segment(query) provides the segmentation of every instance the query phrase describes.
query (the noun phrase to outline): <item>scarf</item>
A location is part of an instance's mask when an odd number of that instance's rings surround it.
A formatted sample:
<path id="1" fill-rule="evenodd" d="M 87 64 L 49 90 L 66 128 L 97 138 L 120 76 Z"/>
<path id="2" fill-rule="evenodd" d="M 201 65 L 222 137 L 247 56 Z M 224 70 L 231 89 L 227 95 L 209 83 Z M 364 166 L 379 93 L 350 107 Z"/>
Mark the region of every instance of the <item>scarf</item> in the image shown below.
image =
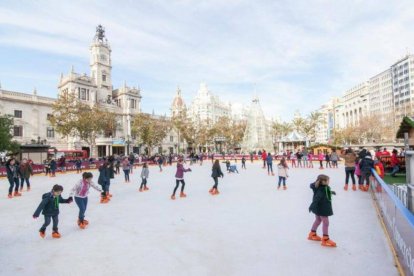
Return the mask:
<path id="1" fill-rule="evenodd" d="M 82 180 L 82 186 L 80 191 L 79 194 L 81 197 L 85 197 L 88 190 L 88 183 L 84 180 Z"/>

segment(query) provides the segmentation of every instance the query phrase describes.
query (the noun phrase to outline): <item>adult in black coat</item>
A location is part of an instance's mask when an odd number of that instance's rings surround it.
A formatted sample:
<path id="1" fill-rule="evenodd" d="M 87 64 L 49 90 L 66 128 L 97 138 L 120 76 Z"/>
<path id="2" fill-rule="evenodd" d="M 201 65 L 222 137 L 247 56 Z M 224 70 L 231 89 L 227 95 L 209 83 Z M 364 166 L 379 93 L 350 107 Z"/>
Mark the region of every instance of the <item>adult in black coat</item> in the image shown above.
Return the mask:
<path id="1" fill-rule="evenodd" d="M 224 175 L 221 169 L 220 165 L 219 160 L 215 160 L 215 161 L 212 167 L 212 174 L 211 176 L 214 180 L 214 185 L 210 190 L 209 192 L 213 195 L 215 195 L 219 194 L 218 187 L 218 178 L 220 177 L 224 177 Z"/>
<path id="2" fill-rule="evenodd" d="M 6 162 L 6 166 L 7 176 L 9 183 L 10 187 L 9 185 L 8 198 L 12 198 L 13 187 L 15 191 L 13 196 L 21 196 L 21 193 L 18 192 L 19 184 L 20 172 L 18 163 L 13 157 Z"/>
<path id="3" fill-rule="evenodd" d="M 374 162 L 370 153 L 368 152 L 363 159 L 360 160 L 360 166 L 361 176 L 359 186 L 360 189 L 364 191 L 368 191 L 370 183 L 370 178 L 372 174 L 371 170 L 374 168 Z M 366 186 L 364 188 L 364 182 L 366 182 Z"/>
<path id="4" fill-rule="evenodd" d="M 71 197 L 67 199 L 63 199 L 61 195 L 62 191 L 63 191 L 63 187 L 59 185 L 54 185 L 52 191 L 47 193 L 43 194 L 41 202 L 36 210 L 33 215 L 33 218 L 38 218 L 41 212 L 45 216 L 45 221 L 39 231 L 42 238 L 45 236 L 45 232 L 48 225 L 50 224 L 51 220 L 53 220 L 53 232 L 52 236 L 55 238 L 60 238 L 60 235 L 58 231 L 58 227 L 59 203 L 71 203 L 74 199 Z"/>
<path id="5" fill-rule="evenodd" d="M 101 203 L 106 203 L 109 201 L 109 197 L 111 196 L 109 193 L 110 184 L 111 174 L 113 175 L 114 171 L 112 165 L 108 162 L 104 162 L 99 168 L 99 173 L 98 182 L 102 187 L 103 193 L 102 191 Z"/>

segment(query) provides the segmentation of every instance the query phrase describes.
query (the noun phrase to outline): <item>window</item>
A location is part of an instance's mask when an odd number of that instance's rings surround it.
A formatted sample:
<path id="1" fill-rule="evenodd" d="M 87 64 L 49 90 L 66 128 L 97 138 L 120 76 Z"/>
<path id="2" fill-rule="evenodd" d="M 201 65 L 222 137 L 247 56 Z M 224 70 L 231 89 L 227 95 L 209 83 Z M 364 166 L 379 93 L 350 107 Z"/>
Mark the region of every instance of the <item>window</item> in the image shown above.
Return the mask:
<path id="1" fill-rule="evenodd" d="M 47 138 L 54 138 L 54 128 L 52 127 L 47 127 Z"/>
<path id="2" fill-rule="evenodd" d="M 170 136 L 170 142 L 174 142 L 174 137 L 172 136 Z"/>
<path id="3" fill-rule="evenodd" d="M 83 88 L 78 88 L 78 98 L 82 100 L 89 101 L 89 89 Z"/>
<path id="4" fill-rule="evenodd" d="M 47 116 L 47 120 L 51 120 L 53 118 L 53 114 L 49 114 L 48 112 Z"/>
<path id="5" fill-rule="evenodd" d="M 14 126 L 14 130 L 13 132 L 15 133 L 13 133 L 15 137 L 22 137 L 23 135 L 23 127 L 21 126 Z"/>
<path id="6" fill-rule="evenodd" d="M 22 111 L 20 110 L 14 110 L 14 117 L 17 118 L 22 118 Z"/>
<path id="7" fill-rule="evenodd" d="M 131 99 L 130 102 L 130 106 L 132 109 L 136 109 L 137 107 L 137 103 L 135 99 Z"/>
<path id="8" fill-rule="evenodd" d="M 106 82 L 106 75 L 104 73 L 102 76 L 102 81 L 105 82 Z"/>

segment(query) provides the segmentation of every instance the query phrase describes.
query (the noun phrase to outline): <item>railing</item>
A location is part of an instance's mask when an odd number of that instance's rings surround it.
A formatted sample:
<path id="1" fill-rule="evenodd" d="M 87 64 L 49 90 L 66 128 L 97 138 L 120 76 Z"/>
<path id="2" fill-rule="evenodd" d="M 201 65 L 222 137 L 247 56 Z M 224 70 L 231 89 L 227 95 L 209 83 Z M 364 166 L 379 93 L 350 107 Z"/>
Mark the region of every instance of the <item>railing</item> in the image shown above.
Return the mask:
<path id="1" fill-rule="evenodd" d="M 406 206 L 411 204 L 409 195 L 413 192 L 409 187 L 407 193 L 403 193 L 401 188 L 392 188 L 382 180 L 374 170 L 372 170 L 375 179 L 372 181 L 371 190 L 375 200 L 375 203 L 380 211 L 382 219 L 390 239 L 396 251 L 396 256 L 398 259 L 399 266 L 405 273 L 405 275 L 414 275 L 414 215 Z M 405 204 L 399 197 L 408 199 Z M 397 189 L 397 196 L 394 192 L 393 189 Z"/>
<path id="2" fill-rule="evenodd" d="M 414 200 L 413 196 L 414 186 L 409 184 L 408 185 L 404 184 L 399 184 L 401 185 L 395 184 L 391 184 L 393 185 L 389 185 L 389 186 L 394 193 L 401 201 L 404 205 L 407 208 L 412 212 L 414 212 L 413 208 L 414 204 Z"/>

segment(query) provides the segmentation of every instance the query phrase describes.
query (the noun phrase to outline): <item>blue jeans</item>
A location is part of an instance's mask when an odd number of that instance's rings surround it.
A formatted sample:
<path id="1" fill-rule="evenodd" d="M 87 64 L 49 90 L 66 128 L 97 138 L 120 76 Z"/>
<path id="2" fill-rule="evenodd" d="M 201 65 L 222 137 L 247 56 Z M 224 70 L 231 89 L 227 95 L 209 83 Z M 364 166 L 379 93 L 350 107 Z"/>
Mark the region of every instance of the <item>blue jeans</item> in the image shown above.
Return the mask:
<path id="1" fill-rule="evenodd" d="M 30 183 L 29 178 L 21 178 L 21 186 L 19 187 L 23 188 L 24 186 L 24 185 L 25 180 L 28 188 L 30 187 Z"/>
<path id="2" fill-rule="evenodd" d="M 15 178 L 11 177 L 13 178 L 8 178 L 9 184 L 10 184 L 9 189 L 9 194 L 12 194 L 13 188 L 14 187 L 15 192 L 18 192 L 19 186 L 19 178 Z"/>
<path id="3" fill-rule="evenodd" d="M 393 167 L 391 174 L 391 176 L 395 177 L 395 175 L 398 171 L 399 173 L 399 166 L 397 165 Z"/>
<path id="4" fill-rule="evenodd" d="M 76 203 L 79 208 L 79 220 L 82 221 L 84 220 L 85 214 L 87 207 L 88 200 L 87 196 L 86 198 L 75 197 L 75 201 Z"/>
<path id="5" fill-rule="evenodd" d="M 130 170 L 122 170 L 124 171 L 125 181 L 129 181 L 129 176 Z"/>
<path id="6" fill-rule="evenodd" d="M 286 186 L 286 177 L 283 177 L 279 176 L 279 180 L 278 185 L 279 187 L 282 183 L 283 181 L 283 186 Z"/>

